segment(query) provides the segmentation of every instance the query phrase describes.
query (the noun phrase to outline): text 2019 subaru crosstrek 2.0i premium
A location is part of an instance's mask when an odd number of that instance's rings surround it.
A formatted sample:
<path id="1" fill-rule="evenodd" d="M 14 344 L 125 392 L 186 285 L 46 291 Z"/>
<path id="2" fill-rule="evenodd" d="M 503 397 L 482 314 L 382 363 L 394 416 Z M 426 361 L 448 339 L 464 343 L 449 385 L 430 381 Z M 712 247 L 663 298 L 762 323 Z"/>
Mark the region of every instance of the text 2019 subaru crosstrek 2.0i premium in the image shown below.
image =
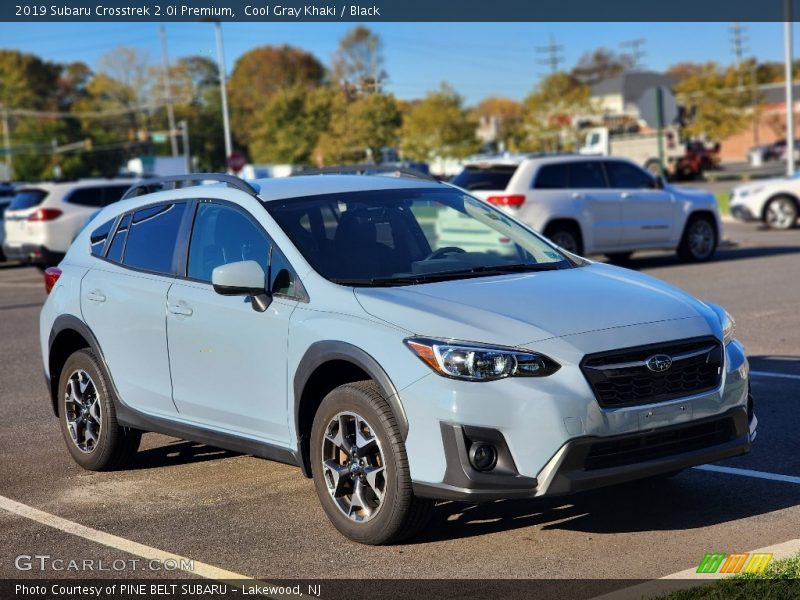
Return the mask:
<path id="1" fill-rule="evenodd" d="M 733 337 L 734 322 L 722 307 L 704 303 L 652 277 L 568 254 L 505 213 L 451 185 L 402 176 L 368 175 L 307 176 L 247 183 L 224 175 L 195 175 L 192 181 L 217 179 L 220 185 L 171 186 L 170 178 L 131 189 L 124 199 L 102 210 L 76 240 L 59 267 L 47 270 L 44 282 L 51 291 L 41 313 L 41 347 L 53 405 L 71 455 L 84 469 L 118 469 L 137 450 L 142 432 L 154 431 L 297 465 L 313 480 L 321 503 L 332 523 L 346 536 L 363 543 L 388 543 L 419 533 L 436 499 L 477 501 L 557 495 L 659 475 L 749 452 L 756 428 L 744 349 Z M 437 240 L 437 220 L 448 223 L 447 246 Z M 461 238 L 455 237 L 453 222 L 463 223 Z"/>

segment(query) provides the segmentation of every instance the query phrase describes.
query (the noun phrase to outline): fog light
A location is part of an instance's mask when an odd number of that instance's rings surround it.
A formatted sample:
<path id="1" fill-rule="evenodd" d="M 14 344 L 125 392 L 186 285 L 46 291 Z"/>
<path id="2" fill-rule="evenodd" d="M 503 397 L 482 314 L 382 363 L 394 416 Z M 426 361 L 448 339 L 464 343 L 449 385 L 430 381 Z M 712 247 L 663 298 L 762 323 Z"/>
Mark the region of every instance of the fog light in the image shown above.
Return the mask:
<path id="1" fill-rule="evenodd" d="M 494 446 L 480 442 L 476 442 L 471 445 L 469 452 L 469 456 L 470 462 L 475 469 L 479 471 L 489 471 L 495 467 L 497 460 L 497 452 Z"/>

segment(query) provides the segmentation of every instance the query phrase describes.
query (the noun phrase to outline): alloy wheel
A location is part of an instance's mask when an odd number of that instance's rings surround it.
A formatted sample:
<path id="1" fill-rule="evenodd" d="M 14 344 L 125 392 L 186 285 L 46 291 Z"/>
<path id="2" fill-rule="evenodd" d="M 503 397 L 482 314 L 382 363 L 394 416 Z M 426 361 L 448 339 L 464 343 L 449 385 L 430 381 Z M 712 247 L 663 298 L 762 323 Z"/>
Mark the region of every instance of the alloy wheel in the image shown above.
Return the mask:
<path id="1" fill-rule="evenodd" d="M 99 396 L 95 383 L 86 371 L 79 369 L 71 374 L 66 385 L 64 401 L 64 416 L 72 441 L 80 451 L 89 454 L 96 449 L 99 442 L 102 429 L 102 414 Z"/>
<path id="2" fill-rule="evenodd" d="M 558 231 L 551 236 L 550 239 L 553 243 L 565 250 L 573 254 L 578 254 L 578 248 L 574 235 L 567 231 Z"/>
<path id="3" fill-rule="evenodd" d="M 373 518 L 382 507 L 386 489 L 386 471 L 382 448 L 374 430 L 364 418 L 353 412 L 339 412 L 327 424 L 323 440 L 321 457 L 324 478 L 331 497 L 339 509 L 348 519 L 358 522 L 364 522 Z"/>
<path id="4" fill-rule="evenodd" d="M 703 259 L 709 257 L 713 251 L 715 244 L 715 231 L 711 224 L 705 220 L 701 219 L 694 222 L 689 230 L 688 237 L 689 247 L 693 256 L 698 259 Z"/>
<path id="5" fill-rule="evenodd" d="M 777 198 L 769 203 L 766 212 L 766 220 L 768 225 L 773 228 L 780 229 L 787 229 L 793 226 L 797 216 L 794 206 L 790 200 L 786 198 Z"/>

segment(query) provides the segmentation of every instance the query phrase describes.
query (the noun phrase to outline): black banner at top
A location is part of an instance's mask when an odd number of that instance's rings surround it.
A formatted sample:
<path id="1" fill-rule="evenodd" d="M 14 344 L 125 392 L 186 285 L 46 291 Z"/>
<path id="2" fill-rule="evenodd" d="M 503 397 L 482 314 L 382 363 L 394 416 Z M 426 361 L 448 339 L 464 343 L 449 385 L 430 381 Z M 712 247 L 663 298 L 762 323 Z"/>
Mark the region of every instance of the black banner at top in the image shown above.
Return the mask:
<path id="1" fill-rule="evenodd" d="M 369 22 L 661 22 L 797 21 L 800 16 L 800 0 L 326 0 L 65 0 L 28 1 L 24 0 L 3 0 L 0 4 L 0 20 L 8 22 L 31 22 L 142 21 L 165 22 L 216 20 L 228 22 L 325 22 L 346 21 Z"/>

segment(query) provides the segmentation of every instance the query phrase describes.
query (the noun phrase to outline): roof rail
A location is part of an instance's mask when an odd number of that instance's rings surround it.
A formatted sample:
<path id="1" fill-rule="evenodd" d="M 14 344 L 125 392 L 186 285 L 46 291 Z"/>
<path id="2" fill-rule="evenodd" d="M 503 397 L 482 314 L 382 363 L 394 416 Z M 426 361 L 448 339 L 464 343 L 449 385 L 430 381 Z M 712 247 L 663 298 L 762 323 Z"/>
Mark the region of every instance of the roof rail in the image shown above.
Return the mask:
<path id="1" fill-rule="evenodd" d="M 191 173 L 193 174 L 167 176 L 145 179 L 132 185 L 121 198 L 122 200 L 164 189 L 164 184 L 173 184 L 171 189 L 176 189 L 207 181 L 213 181 L 225 184 L 230 187 L 240 190 L 255 197 L 260 191 L 241 178 L 231 175 L 219 173 Z"/>
<path id="2" fill-rule="evenodd" d="M 331 175 L 364 175 L 383 174 L 401 176 L 433 181 L 437 182 L 440 181 L 433 176 L 410 168 L 387 165 L 344 165 L 342 166 L 334 166 L 319 168 L 312 168 L 304 169 L 292 172 L 290 176 Z"/>

